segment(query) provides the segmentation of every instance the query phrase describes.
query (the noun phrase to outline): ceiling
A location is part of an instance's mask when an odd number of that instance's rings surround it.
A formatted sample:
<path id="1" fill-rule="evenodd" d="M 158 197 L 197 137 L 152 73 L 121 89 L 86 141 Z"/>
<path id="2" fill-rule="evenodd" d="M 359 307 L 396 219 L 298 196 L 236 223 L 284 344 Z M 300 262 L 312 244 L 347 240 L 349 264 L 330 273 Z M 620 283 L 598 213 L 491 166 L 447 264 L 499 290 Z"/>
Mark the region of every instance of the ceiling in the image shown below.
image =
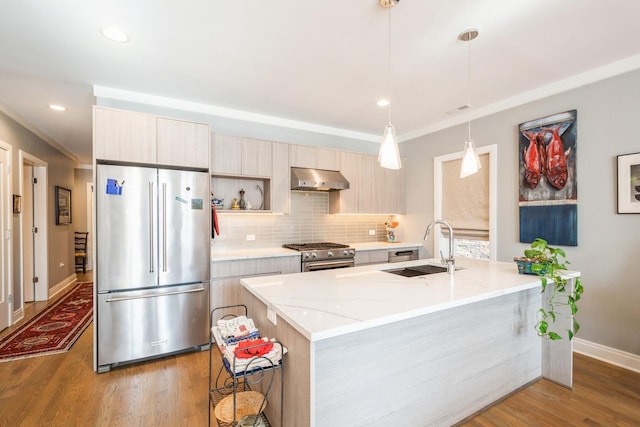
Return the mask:
<path id="1" fill-rule="evenodd" d="M 180 0 L 24 0 L 1 2 L 0 11 L 0 109 L 48 141 L 61 147 L 81 164 L 91 164 L 91 105 L 95 104 L 94 86 L 99 86 L 107 98 L 125 93 L 130 100 L 146 103 L 188 101 L 189 108 L 301 129 L 319 129 L 328 135 L 339 135 L 377 142 L 387 121 L 387 109 L 376 106 L 376 101 L 388 95 L 388 12 L 374 0 L 275 0 Z M 638 0 L 403 0 L 391 11 L 391 81 L 392 121 L 402 141 L 452 124 L 628 71 L 640 68 L 640 44 L 637 37 L 637 21 L 640 11 Z M 468 44 L 457 40 L 458 33 L 475 26 L 481 34 L 471 45 L 471 115 L 456 110 L 467 103 Z M 100 36 L 101 27 L 117 25 L 129 33 L 130 42 L 117 44 Z M 69 110 L 59 114 L 46 108 L 49 103 L 64 104 Z"/>

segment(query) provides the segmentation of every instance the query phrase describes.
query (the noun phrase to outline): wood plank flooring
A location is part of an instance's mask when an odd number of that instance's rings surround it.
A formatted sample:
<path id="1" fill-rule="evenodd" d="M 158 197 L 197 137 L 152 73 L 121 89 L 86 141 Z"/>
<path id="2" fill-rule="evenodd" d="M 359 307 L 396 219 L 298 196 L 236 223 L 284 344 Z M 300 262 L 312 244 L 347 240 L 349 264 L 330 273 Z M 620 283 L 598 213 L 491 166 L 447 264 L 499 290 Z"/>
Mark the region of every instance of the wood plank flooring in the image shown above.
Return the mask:
<path id="1" fill-rule="evenodd" d="M 193 352 L 115 369 L 108 373 L 97 374 L 92 371 L 93 331 L 91 325 L 68 353 L 0 363 L 0 426 L 207 426 L 207 412 L 208 352 Z M 538 381 L 460 425 L 468 427 L 485 426 L 640 426 L 640 374 L 603 363 L 577 353 L 574 357 L 574 391 L 544 380 Z"/>

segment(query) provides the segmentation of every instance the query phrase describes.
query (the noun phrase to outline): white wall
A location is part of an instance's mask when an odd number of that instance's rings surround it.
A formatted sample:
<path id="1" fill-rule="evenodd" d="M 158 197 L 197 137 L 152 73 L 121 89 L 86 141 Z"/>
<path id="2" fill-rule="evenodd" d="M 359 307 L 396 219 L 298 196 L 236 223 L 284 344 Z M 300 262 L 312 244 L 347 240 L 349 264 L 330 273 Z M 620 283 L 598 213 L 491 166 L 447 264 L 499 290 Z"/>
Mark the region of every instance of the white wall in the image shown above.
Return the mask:
<path id="1" fill-rule="evenodd" d="M 590 85 L 476 120 L 472 123 L 472 136 L 478 146 L 498 144 L 498 230 L 497 259 L 503 261 L 510 261 L 529 245 L 519 243 L 517 127 L 525 121 L 577 108 L 578 247 L 563 247 L 572 263 L 571 268 L 582 272 L 585 291 L 577 317 L 582 327 L 577 337 L 640 356 L 640 274 L 636 265 L 640 260 L 640 214 L 616 214 L 616 155 L 640 152 L 640 136 L 637 124 L 640 119 L 640 70 Z M 433 216 L 433 157 L 462 150 L 466 136 L 466 125 L 448 129 L 401 144 L 401 150 L 407 170 L 407 215 L 404 220 L 406 240 L 419 241 Z"/>

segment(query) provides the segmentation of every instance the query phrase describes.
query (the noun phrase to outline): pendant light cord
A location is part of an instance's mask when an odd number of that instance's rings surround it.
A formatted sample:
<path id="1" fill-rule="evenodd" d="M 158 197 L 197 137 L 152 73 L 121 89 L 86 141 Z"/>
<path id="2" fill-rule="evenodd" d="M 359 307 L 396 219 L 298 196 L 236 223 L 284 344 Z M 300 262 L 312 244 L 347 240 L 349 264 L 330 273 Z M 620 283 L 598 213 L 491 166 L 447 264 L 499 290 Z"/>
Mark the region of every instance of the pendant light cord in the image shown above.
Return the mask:
<path id="1" fill-rule="evenodd" d="M 391 124 L 391 18 L 392 0 L 390 2 L 388 9 L 388 99 L 389 103 L 388 108 L 388 123 Z"/>
<path id="2" fill-rule="evenodd" d="M 471 102 L 471 34 L 470 30 L 467 34 L 468 39 L 467 44 L 468 42 L 468 103 L 467 101 L 468 109 L 468 140 L 471 141 L 471 107 L 472 109 Z"/>

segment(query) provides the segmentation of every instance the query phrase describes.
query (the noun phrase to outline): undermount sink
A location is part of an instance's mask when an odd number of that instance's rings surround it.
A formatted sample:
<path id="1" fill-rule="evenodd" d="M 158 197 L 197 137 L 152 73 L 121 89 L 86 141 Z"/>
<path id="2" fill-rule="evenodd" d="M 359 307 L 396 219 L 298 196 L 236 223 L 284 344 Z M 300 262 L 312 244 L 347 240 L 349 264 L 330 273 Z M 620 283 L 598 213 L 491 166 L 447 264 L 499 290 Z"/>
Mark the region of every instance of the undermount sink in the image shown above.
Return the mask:
<path id="1" fill-rule="evenodd" d="M 406 277 L 413 277 L 440 273 L 447 272 L 447 267 L 428 264 L 422 265 L 402 268 L 387 270 L 382 270 L 388 273 L 394 274 Z"/>

